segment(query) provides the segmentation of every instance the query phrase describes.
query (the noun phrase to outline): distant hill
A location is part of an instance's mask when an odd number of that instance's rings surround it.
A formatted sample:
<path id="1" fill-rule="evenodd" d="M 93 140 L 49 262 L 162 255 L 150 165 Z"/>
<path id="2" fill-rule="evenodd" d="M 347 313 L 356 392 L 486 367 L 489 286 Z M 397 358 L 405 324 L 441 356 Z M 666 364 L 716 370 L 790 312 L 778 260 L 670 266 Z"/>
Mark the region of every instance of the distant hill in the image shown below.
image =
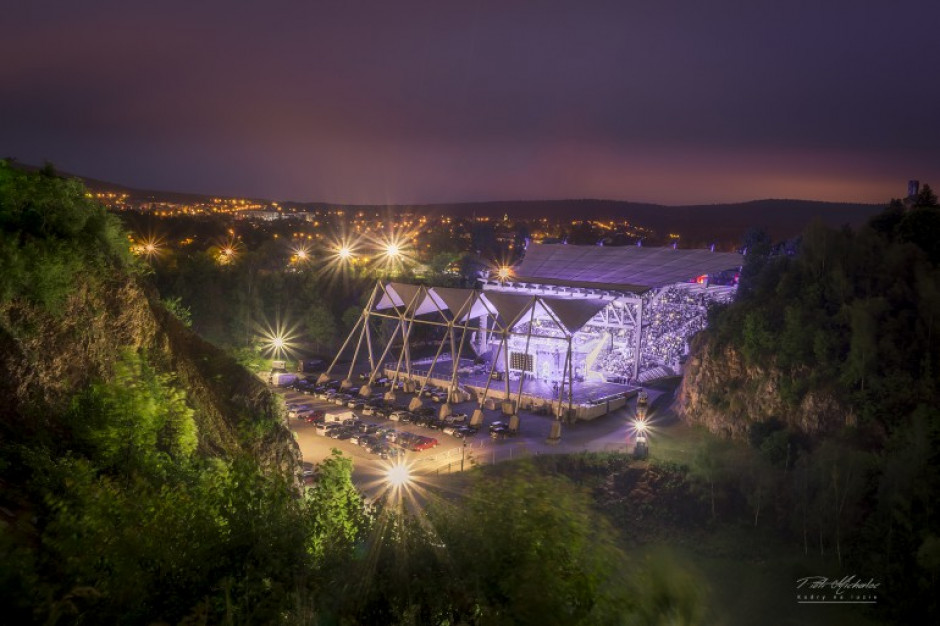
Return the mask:
<path id="1" fill-rule="evenodd" d="M 506 214 L 512 219 L 603 219 L 607 218 L 626 219 L 640 226 L 654 230 L 662 238 L 668 233 L 680 234 L 683 245 L 699 246 L 714 242 L 729 244 L 739 242 L 746 231 L 753 227 L 763 228 L 775 241 L 791 237 L 801 232 L 815 217 L 832 227 L 846 225 L 856 227 L 880 211 L 884 205 L 787 199 L 765 199 L 746 202 L 674 206 L 615 200 L 587 199 L 500 201 L 411 205 L 345 205 L 336 203 L 284 201 L 279 204 L 289 210 L 303 211 L 333 209 L 398 212 L 409 211 L 433 215 L 501 217 Z M 210 198 L 225 196 L 166 191 L 142 190 L 76 175 L 91 191 L 126 193 L 132 201 L 183 203 L 208 202 Z M 14 162 L 15 167 L 31 170 L 38 168 Z M 244 198 L 262 203 L 272 202 L 266 199 Z"/>

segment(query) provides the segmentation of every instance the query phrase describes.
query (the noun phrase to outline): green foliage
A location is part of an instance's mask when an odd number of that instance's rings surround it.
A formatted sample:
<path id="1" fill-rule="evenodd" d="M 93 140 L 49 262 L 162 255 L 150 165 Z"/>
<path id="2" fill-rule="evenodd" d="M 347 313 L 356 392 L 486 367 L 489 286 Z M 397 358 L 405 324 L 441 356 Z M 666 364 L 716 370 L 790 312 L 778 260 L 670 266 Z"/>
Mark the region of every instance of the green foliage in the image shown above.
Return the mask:
<path id="1" fill-rule="evenodd" d="M 192 314 L 188 307 L 182 304 L 181 297 L 162 299 L 162 303 L 167 310 L 171 312 L 174 316 L 186 326 L 191 328 L 192 324 Z"/>
<path id="2" fill-rule="evenodd" d="M 631 604 L 625 589 L 631 580 L 622 569 L 627 557 L 615 546 L 612 529 L 592 508 L 589 496 L 564 478 L 548 476 L 528 464 L 516 464 L 510 473 L 476 473 L 472 488 L 457 501 L 434 501 L 420 517 L 387 509 L 378 516 L 375 533 L 370 540 L 369 557 L 349 571 L 351 593 L 341 611 L 351 623 L 425 624 L 592 624 L 621 623 Z"/>
<path id="3" fill-rule="evenodd" d="M 305 502 L 306 514 L 310 530 L 308 545 L 308 551 L 317 559 L 346 553 L 361 539 L 368 526 L 369 519 L 365 512 L 362 498 L 351 482 L 352 470 L 352 461 L 334 449 L 331 456 L 319 464 L 316 484 L 307 490 Z"/>
<path id="4" fill-rule="evenodd" d="M 891 234 L 865 227 L 857 232 L 830 229 L 816 222 L 805 230 L 797 256 L 765 257 L 751 274 L 742 278 L 742 288 L 737 302 L 710 313 L 712 345 L 736 344 L 748 364 L 776 367 L 783 375 L 781 395 L 795 411 L 810 388 L 830 391 L 847 406 L 854 407 L 865 422 L 887 420 L 933 398 L 934 386 L 915 385 L 911 382 L 933 380 L 932 364 L 940 357 L 940 343 L 934 328 L 940 316 L 940 271 L 931 256 L 933 241 L 911 246 L 915 238 L 904 234 L 902 226 L 915 212 L 904 214 Z"/>
<path id="5" fill-rule="evenodd" d="M 328 306 L 322 303 L 318 303 L 309 308 L 304 317 L 304 325 L 307 332 L 314 344 L 318 349 L 333 345 L 337 340 L 338 331 L 334 315 Z"/>
<path id="6" fill-rule="evenodd" d="M 58 438 L 19 436 L 19 441 L 0 440 L 0 482 L 17 487 L 2 494 L 3 505 L 20 507 L 28 501 L 30 521 L 0 527 L 0 601 L 14 621 L 56 621 L 94 623 L 175 623 L 187 618 L 212 623 L 268 623 L 312 611 L 313 583 L 334 564 L 346 560 L 371 523 L 351 482 L 351 462 L 337 454 L 323 463 L 320 483 L 301 498 L 292 472 L 263 471 L 257 460 L 244 455 L 228 460 L 197 456 L 194 414 L 172 378 L 155 373 L 143 358 L 128 353 L 118 363 L 111 383 L 100 382 L 77 394 L 68 414 L 61 419 Z"/>
<path id="7" fill-rule="evenodd" d="M 357 306 L 349 306 L 343 313 L 341 319 L 342 326 L 347 333 L 351 331 L 357 323 L 362 312 L 362 308 Z"/>
<path id="8" fill-rule="evenodd" d="M 99 467 L 117 473 L 134 473 L 140 470 L 153 470 L 166 463 L 166 456 L 178 462 L 190 459 L 198 444 L 197 430 L 193 410 L 186 405 L 185 395 L 175 386 L 172 377 L 155 373 L 139 356 L 128 354 L 116 364 L 113 382 L 94 384 L 76 396 L 67 422 L 75 433 L 77 446 L 94 459 Z"/>
<path id="9" fill-rule="evenodd" d="M 51 313 L 60 313 L 66 298 L 78 282 L 76 277 L 93 275 L 106 266 L 133 267 L 127 238 L 118 220 L 103 208 L 86 197 L 84 187 L 76 180 L 64 180 L 45 170 L 39 173 L 28 173 L 15 170 L 4 161 L 0 161 L 0 268 L 0 303 L 20 298 L 31 301 Z"/>

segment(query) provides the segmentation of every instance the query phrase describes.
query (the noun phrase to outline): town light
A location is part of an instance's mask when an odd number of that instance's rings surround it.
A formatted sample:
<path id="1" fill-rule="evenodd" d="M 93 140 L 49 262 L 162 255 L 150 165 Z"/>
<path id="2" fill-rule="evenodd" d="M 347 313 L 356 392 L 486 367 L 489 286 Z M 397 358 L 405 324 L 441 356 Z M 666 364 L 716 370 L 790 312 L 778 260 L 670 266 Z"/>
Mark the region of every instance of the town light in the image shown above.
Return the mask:
<path id="1" fill-rule="evenodd" d="M 502 266 L 498 269 L 497 274 L 498 278 L 503 281 L 507 280 L 511 274 L 511 269 L 507 266 Z"/>
<path id="2" fill-rule="evenodd" d="M 393 242 L 389 242 L 386 246 L 385 251 L 385 255 L 393 259 L 397 259 L 401 255 L 401 251 L 398 245 Z"/>
<path id="3" fill-rule="evenodd" d="M 352 252 L 349 247 L 345 246 L 340 248 L 337 252 L 338 257 L 342 260 L 347 260 L 352 257 Z"/>
<path id="4" fill-rule="evenodd" d="M 640 433 L 645 433 L 647 429 L 647 423 L 643 420 L 636 420 L 634 423 L 635 429 Z"/>

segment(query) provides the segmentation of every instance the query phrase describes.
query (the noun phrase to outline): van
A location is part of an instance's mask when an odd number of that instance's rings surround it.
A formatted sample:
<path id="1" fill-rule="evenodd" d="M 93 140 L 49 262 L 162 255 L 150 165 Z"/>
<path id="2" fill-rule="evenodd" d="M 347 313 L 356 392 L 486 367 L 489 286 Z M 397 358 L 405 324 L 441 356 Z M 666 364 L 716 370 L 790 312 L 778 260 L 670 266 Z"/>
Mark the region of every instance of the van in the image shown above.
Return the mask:
<path id="1" fill-rule="evenodd" d="M 290 385 L 297 380 L 297 376 L 294 374 L 283 372 L 278 373 L 272 373 L 270 379 L 271 384 L 276 387 L 285 387 Z"/>
<path id="2" fill-rule="evenodd" d="M 351 411 L 340 411 L 338 412 L 329 412 L 325 414 L 324 419 L 325 423 L 342 423 L 347 420 L 353 420 L 358 418 L 355 413 Z"/>

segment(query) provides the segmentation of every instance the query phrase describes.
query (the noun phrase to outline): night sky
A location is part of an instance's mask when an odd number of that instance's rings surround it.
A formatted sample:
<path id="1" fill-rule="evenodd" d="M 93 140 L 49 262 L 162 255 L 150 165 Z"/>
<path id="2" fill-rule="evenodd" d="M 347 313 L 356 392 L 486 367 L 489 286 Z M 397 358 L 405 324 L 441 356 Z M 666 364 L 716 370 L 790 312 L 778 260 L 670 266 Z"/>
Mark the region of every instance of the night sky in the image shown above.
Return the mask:
<path id="1" fill-rule="evenodd" d="M 904 195 L 909 177 L 940 186 L 940 3 L 936 0 L 718 0 L 578 1 L 448 0 L 318 1 L 162 0 L 158 1 L 6 1 L 0 23 L 0 153 L 34 165 L 49 160 L 62 170 L 142 188 L 313 201 L 391 203 L 516 199 L 605 198 L 678 204 L 784 198 L 881 202 Z"/>

